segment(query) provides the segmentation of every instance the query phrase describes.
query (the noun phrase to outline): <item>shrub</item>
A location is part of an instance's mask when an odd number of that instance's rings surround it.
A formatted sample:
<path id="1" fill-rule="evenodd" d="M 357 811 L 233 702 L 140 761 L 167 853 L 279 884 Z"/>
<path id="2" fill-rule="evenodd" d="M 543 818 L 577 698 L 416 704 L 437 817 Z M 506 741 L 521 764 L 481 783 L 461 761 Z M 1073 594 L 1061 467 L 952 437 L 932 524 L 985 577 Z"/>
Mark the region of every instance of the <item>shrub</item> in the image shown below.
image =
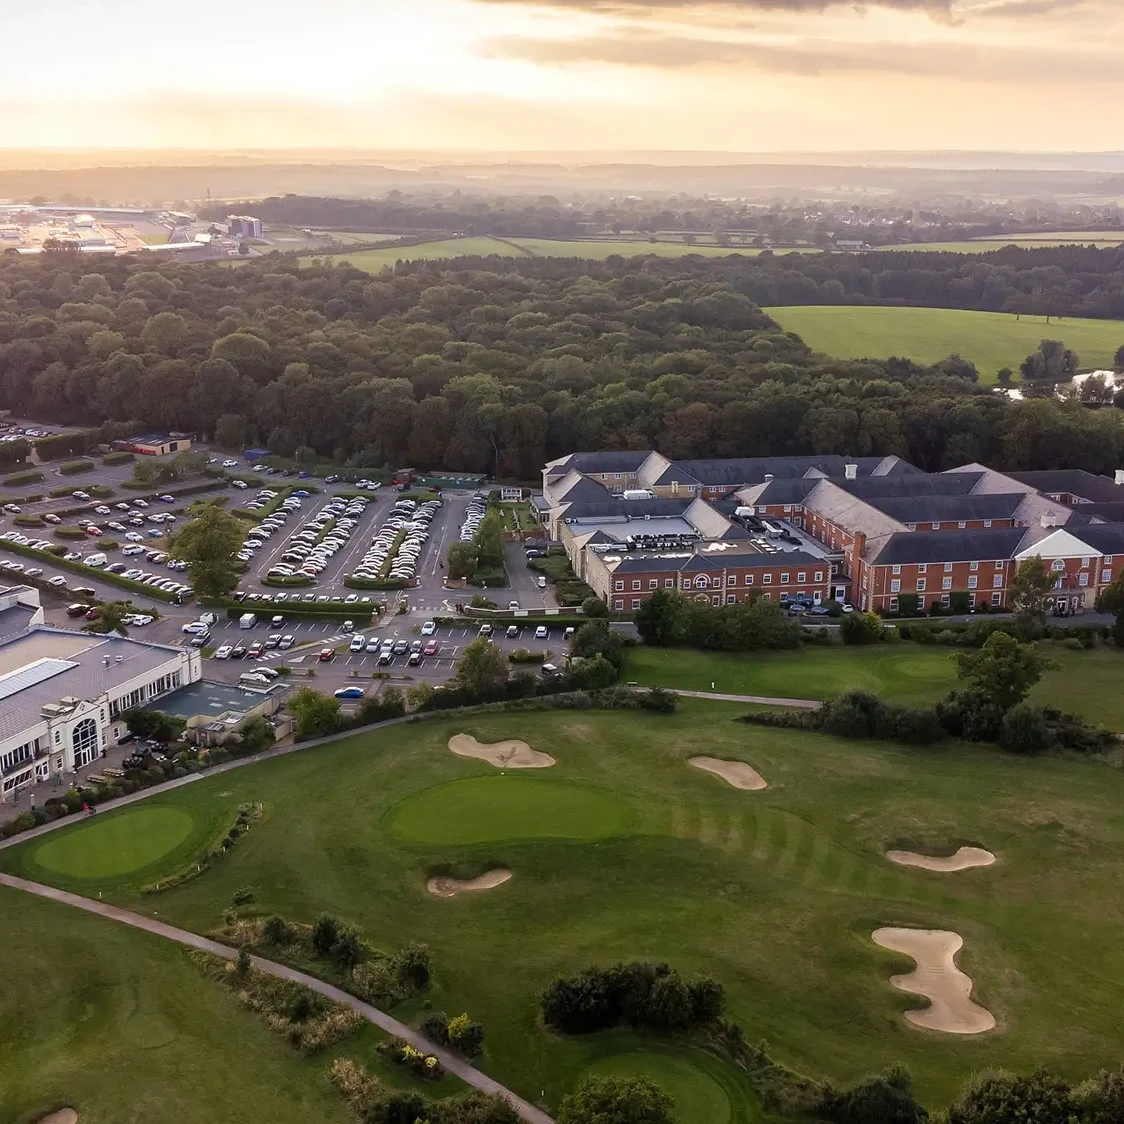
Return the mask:
<path id="1" fill-rule="evenodd" d="M 113 489 L 107 485 L 99 484 L 94 484 L 89 486 L 86 490 L 90 495 L 99 498 L 110 498 L 115 494 Z"/>
<path id="2" fill-rule="evenodd" d="M 1050 734 L 1045 717 L 1041 709 L 1023 703 L 1013 707 L 1003 716 L 999 739 L 1000 744 L 1009 751 L 1027 755 L 1044 752 L 1050 745 Z"/>
<path id="3" fill-rule="evenodd" d="M 62 475 L 66 476 L 79 474 L 93 470 L 95 466 L 94 462 L 89 460 L 82 459 L 63 462 L 58 468 L 58 472 Z"/>
<path id="4" fill-rule="evenodd" d="M 288 922 L 282 917 L 278 915 L 272 915 L 264 920 L 262 931 L 262 937 L 265 942 L 274 945 L 285 945 L 291 943 L 294 938 L 294 933 Z"/>
<path id="5" fill-rule="evenodd" d="M 430 978 L 430 962 L 428 950 L 424 946 L 410 945 L 395 958 L 395 966 L 398 978 L 402 986 L 416 992 L 427 986 Z"/>
<path id="6" fill-rule="evenodd" d="M 3 484 L 6 486 L 18 486 L 26 484 L 42 482 L 45 479 L 44 474 L 36 470 L 29 470 L 11 474 L 3 478 Z"/>
<path id="7" fill-rule="evenodd" d="M 439 1079 L 444 1072 L 436 1056 L 417 1049 L 398 1036 L 394 1036 L 377 1046 L 377 1052 L 403 1066 L 422 1079 L 433 1080 Z"/>
<path id="8" fill-rule="evenodd" d="M 14 526 L 27 527 L 38 527 L 42 526 L 44 522 L 41 515 L 29 513 L 21 513 L 14 516 L 13 520 Z"/>
<path id="9" fill-rule="evenodd" d="M 340 922 L 335 918 L 325 913 L 320 915 L 314 925 L 311 936 L 311 943 L 314 950 L 318 955 L 326 957 L 330 955 L 335 944 L 338 939 L 342 928 Z"/>
<path id="10" fill-rule="evenodd" d="M 678 704 L 678 697 L 676 693 L 658 686 L 650 688 L 647 692 L 639 693 L 638 699 L 640 707 L 654 712 L 667 714 L 675 712 Z"/>
<path id="11" fill-rule="evenodd" d="M 135 454 L 131 452 L 121 451 L 117 451 L 106 454 L 102 459 L 103 466 L 113 466 L 132 462 L 135 458 Z"/>
<path id="12" fill-rule="evenodd" d="M 237 907 L 252 904 L 256 898 L 256 891 L 251 887 L 241 887 L 232 896 L 232 904 Z"/>
<path id="13" fill-rule="evenodd" d="M 843 616 L 840 623 L 840 634 L 842 641 L 845 645 L 863 645 L 882 642 L 884 639 L 882 621 L 873 613 L 854 612 Z"/>

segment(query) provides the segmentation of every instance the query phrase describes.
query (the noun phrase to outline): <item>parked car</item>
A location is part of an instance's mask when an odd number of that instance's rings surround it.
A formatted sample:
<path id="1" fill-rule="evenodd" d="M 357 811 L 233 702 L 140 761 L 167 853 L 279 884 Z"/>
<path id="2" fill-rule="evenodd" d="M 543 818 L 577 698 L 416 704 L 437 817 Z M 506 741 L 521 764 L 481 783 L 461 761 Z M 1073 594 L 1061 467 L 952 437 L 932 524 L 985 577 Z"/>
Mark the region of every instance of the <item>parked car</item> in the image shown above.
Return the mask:
<path id="1" fill-rule="evenodd" d="M 214 656 L 215 659 L 224 660 L 229 659 L 234 648 L 230 645 L 222 645 L 215 651 Z"/>
<path id="2" fill-rule="evenodd" d="M 345 700 L 362 699 L 365 695 L 365 689 L 355 686 L 351 686 L 335 690 L 334 697 L 338 699 Z"/>
<path id="3" fill-rule="evenodd" d="M 335 659 L 335 650 L 332 648 L 322 648 L 318 655 L 318 660 L 324 662 L 329 662 Z"/>
<path id="4" fill-rule="evenodd" d="M 425 646 L 422 653 L 426 656 L 434 656 L 438 654 L 439 648 L 439 642 L 436 640 L 430 640 Z"/>
<path id="5" fill-rule="evenodd" d="M 436 625 L 434 621 L 425 621 L 421 628 L 421 636 L 431 636 L 435 634 L 436 630 Z"/>

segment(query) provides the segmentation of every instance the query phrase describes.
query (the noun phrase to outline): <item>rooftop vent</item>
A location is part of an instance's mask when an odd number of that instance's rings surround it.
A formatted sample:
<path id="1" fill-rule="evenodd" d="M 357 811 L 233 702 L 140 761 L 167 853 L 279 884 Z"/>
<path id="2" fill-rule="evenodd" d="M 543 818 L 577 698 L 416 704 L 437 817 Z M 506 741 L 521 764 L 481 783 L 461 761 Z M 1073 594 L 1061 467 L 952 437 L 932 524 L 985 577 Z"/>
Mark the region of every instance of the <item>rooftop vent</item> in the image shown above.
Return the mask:
<path id="1" fill-rule="evenodd" d="M 853 463 L 848 463 L 844 465 L 845 475 L 845 479 L 854 480 L 857 478 L 858 465 Z"/>
<path id="2" fill-rule="evenodd" d="M 1119 486 L 1124 485 L 1124 469 L 1117 469 L 1115 472 L 1115 484 Z"/>
<path id="3" fill-rule="evenodd" d="M 1043 529 L 1050 529 L 1058 527 L 1057 516 L 1052 512 L 1044 512 L 1040 517 L 1040 524 Z"/>

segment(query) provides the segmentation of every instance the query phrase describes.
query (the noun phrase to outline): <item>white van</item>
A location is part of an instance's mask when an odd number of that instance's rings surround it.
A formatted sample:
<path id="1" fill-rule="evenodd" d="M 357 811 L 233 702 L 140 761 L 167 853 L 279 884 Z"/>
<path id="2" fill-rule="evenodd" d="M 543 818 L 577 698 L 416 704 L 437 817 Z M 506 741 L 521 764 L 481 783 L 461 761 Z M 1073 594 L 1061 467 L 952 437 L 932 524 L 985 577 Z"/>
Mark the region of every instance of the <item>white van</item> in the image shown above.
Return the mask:
<path id="1" fill-rule="evenodd" d="M 103 553 L 95 553 L 86 557 L 84 564 L 91 567 L 97 567 L 104 566 L 107 561 L 107 556 Z"/>
<path id="2" fill-rule="evenodd" d="M 270 681 L 266 676 L 252 672 L 244 673 L 239 676 L 239 683 L 248 686 L 268 686 Z"/>

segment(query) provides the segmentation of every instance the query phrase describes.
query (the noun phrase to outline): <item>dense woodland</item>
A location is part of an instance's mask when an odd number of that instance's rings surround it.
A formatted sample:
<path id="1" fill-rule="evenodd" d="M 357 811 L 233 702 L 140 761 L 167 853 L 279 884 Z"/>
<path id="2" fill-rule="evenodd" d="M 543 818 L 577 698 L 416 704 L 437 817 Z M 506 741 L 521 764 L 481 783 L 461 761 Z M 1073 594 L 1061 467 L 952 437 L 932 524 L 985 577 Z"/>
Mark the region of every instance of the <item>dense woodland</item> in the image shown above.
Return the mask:
<path id="1" fill-rule="evenodd" d="M 1107 473 L 1124 461 L 1124 412 L 1041 399 L 1016 402 L 978 386 L 963 360 L 924 369 L 903 360 L 848 362 L 813 355 L 797 337 L 783 332 L 750 298 L 754 287 L 791 270 L 808 277 L 817 267 L 776 262 L 485 260 L 404 264 L 379 278 L 346 266 L 304 268 L 280 256 L 242 265 L 95 261 L 62 252 L 0 262 L 0 406 L 20 416 L 76 424 L 131 420 L 148 428 L 199 431 L 231 448 L 264 443 L 280 454 L 328 457 L 365 466 L 413 464 L 533 479 L 545 459 L 579 449 L 654 447 L 678 457 L 820 453 L 899 454 L 930 470 L 977 460 L 1012 469 L 1076 466 Z M 1103 253 L 1074 251 L 1074 283 L 1102 288 L 1123 283 Z M 958 268 L 971 274 L 991 267 L 961 259 Z M 861 258 L 823 266 L 862 271 Z M 922 267 L 896 259 L 906 277 Z"/>

